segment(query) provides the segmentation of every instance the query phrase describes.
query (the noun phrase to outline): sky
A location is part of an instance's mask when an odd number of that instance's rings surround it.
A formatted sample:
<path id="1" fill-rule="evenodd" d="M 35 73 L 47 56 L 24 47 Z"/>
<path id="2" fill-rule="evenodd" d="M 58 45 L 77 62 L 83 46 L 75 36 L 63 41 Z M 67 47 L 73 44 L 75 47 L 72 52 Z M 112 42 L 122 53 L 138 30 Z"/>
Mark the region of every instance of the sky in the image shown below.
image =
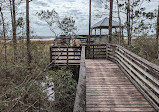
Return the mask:
<path id="1" fill-rule="evenodd" d="M 76 22 L 76 25 L 78 29 L 78 34 L 88 34 L 89 22 L 89 0 L 32 0 L 34 1 L 30 2 L 30 16 L 31 28 L 34 32 L 34 35 L 43 36 L 52 36 L 54 35 L 50 30 L 47 24 L 43 21 L 39 19 L 36 15 L 36 13 L 41 11 L 42 10 L 50 10 L 54 9 L 59 15 L 61 19 L 65 17 L 73 17 Z M 105 17 L 108 17 L 109 11 L 110 10 L 104 9 L 104 6 L 99 1 L 101 0 L 92 0 L 92 25 L 94 24 Z M 147 7 L 147 10 L 154 10 L 157 6 L 158 5 L 157 2 L 159 0 L 151 0 L 154 2 L 150 3 L 148 3 L 142 4 Z M 18 7 L 18 11 L 20 12 L 24 12 L 25 7 L 25 3 L 22 3 L 20 7 Z M 54 31 L 58 32 L 56 33 L 59 34 L 60 34 L 60 30 L 58 29 Z M 100 13 L 100 17 L 95 15 L 98 15 L 98 10 L 101 11 Z M 116 17 L 116 13 L 112 16 Z M 106 33 L 108 31 L 103 31 L 103 33 Z M 115 4 L 114 6 L 114 10 L 116 8 Z M 117 21 L 117 18 L 113 19 Z M 101 14 L 102 11 L 103 12 L 102 15 Z"/>
<path id="2" fill-rule="evenodd" d="M 42 10 L 50 10 L 54 9 L 59 15 L 61 19 L 65 17 L 73 17 L 76 22 L 76 25 L 78 29 L 78 33 L 81 34 L 88 34 L 88 15 L 89 9 L 87 5 L 88 5 L 88 0 L 35 0 L 30 3 L 30 20 L 32 29 L 35 33 L 36 35 L 45 36 L 50 36 L 54 35 L 50 30 L 47 24 L 48 23 L 46 23 L 38 18 L 36 15 L 36 13 L 41 11 Z M 19 8 L 19 10 L 23 10 L 25 8 L 25 4 Z M 57 31 L 55 30 L 57 33 L 58 35 L 60 32 L 57 28 Z"/>
<path id="3" fill-rule="evenodd" d="M 39 19 L 36 15 L 36 13 L 41 11 L 42 10 L 49 10 L 51 11 L 53 9 L 58 13 L 61 19 L 65 17 L 73 17 L 76 22 L 75 26 L 77 26 L 78 32 L 76 33 L 81 34 L 88 34 L 89 22 L 89 0 L 32 0 L 34 1 L 30 2 L 30 16 L 31 28 L 34 32 L 34 35 L 43 36 L 51 36 L 55 34 L 51 32 L 47 24 L 43 21 Z M 99 0 L 92 0 L 92 25 L 102 19 L 105 15 L 104 15 L 100 17 L 96 17 L 96 14 L 98 14 L 98 11 L 96 10 L 104 11 L 108 14 L 108 11 L 105 11 L 105 9 L 99 3 L 98 4 Z M 23 3 L 19 8 L 18 6 L 18 11 L 24 12 L 25 7 L 25 3 Z M 59 29 L 55 30 L 57 29 L 54 30 L 58 33 L 56 34 L 60 34 L 60 30 Z"/>

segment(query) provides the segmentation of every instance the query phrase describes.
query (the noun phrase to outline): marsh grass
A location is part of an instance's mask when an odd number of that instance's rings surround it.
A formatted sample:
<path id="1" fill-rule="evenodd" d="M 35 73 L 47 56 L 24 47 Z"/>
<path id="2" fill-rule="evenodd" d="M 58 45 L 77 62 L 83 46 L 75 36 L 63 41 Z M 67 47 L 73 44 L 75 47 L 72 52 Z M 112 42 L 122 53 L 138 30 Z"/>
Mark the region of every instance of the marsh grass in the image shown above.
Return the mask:
<path id="1" fill-rule="evenodd" d="M 1 76 L 0 85 L 0 111 L 10 111 L 18 112 L 23 111 L 36 112 L 40 110 L 46 111 L 62 111 L 66 110 L 66 112 L 68 112 L 72 111 L 75 94 L 76 82 L 72 77 L 73 75 L 71 71 L 66 68 L 59 68 L 59 70 L 50 70 L 49 66 L 48 66 L 50 62 L 50 41 L 49 42 L 33 41 L 31 43 L 31 52 L 32 60 L 30 65 L 28 68 L 27 60 L 26 45 L 25 41 L 18 41 L 17 48 L 16 56 L 16 60 L 14 60 L 13 55 L 13 44 L 10 42 L 7 43 L 7 64 L 4 60 L 4 52 L 3 41 L 0 45 L 0 51 L 1 49 L 0 58 L 0 78 Z M 55 92 L 55 94 L 54 92 L 56 98 L 54 101 L 50 101 L 48 93 L 46 88 L 50 88 L 49 83 L 52 83 L 56 84 L 54 88 Z M 43 87 L 41 83 L 47 84 Z M 50 77 L 50 81 L 49 79 L 45 77 Z"/>

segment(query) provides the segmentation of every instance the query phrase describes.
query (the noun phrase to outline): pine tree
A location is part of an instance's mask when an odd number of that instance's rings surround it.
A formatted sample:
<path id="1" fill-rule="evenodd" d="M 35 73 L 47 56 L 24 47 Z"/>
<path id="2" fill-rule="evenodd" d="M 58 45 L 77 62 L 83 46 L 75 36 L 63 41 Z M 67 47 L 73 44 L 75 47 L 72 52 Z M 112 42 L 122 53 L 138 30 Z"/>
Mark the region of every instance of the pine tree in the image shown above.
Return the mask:
<path id="1" fill-rule="evenodd" d="M 3 14 L 2 9 L 2 7 L 0 7 L 0 11 L 1 17 L 3 28 L 3 33 L 4 45 L 5 51 L 4 56 L 5 62 L 7 65 L 7 51 L 6 38 L 6 34 L 5 23 Z"/>
<path id="2" fill-rule="evenodd" d="M 159 47 L 158 43 L 159 39 L 159 5 L 158 8 L 158 12 L 157 19 L 157 23 L 156 36 L 156 41 L 157 49 L 158 59 L 159 61 Z"/>
<path id="3" fill-rule="evenodd" d="M 112 39 L 112 22 L 113 8 L 113 0 L 110 0 L 110 7 L 109 20 L 109 43 L 111 43 Z"/>
<path id="4" fill-rule="evenodd" d="M 26 0 L 26 29 L 27 43 L 27 55 L 28 67 L 30 67 L 31 59 L 31 55 L 30 42 L 30 27 L 29 23 L 30 25 L 29 20 L 29 0 Z"/>

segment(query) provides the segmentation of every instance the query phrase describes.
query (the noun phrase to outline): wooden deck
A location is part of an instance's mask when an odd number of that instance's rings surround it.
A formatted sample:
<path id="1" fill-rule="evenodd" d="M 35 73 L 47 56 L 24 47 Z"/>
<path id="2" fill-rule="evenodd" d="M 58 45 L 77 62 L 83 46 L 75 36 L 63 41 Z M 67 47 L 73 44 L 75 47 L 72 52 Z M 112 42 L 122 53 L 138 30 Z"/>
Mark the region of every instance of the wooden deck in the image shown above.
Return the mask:
<path id="1" fill-rule="evenodd" d="M 51 46 L 50 49 L 51 54 L 50 57 L 50 61 L 54 63 L 53 64 L 58 66 L 61 65 L 80 65 L 81 49 L 80 45 L 79 47 L 72 47 L 68 46 L 64 47 Z M 77 51 L 72 50 L 74 49 L 77 49 Z"/>
<path id="2" fill-rule="evenodd" d="M 52 46 L 50 48 L 50 61 L 53 66 L 58 66 L 62 65 L 66 66 L 71 65 L 80 65 L 78 85 L 77 86 L 76 97 L 73 112 L 83 112 L 88 111 L 92 112 L 97 111 L 99 112 L 104 111 L 114 112 L 115 111 L 122 111 L 129 112 L 133 111 L 136 112 L 140 111 L 145 112 L 155 112 L 155 111 L 159 112 L 159 67 L 129 51 L 121 46 L 113 44 L 104 44 L 100 45 L 96 44 L 91 44 L 87 45 L 83 45 L 79 47 L 63 46 L 64 47 Z M 72 49 L 78 49 L 78 54 L 75 54 L 76 51 Z M 112 62 L 117 62 L 115 63 Z"/>
<path id="3" fill-rule="evenodd" d="M 126 76 L 119 68 L 116 64 L 110 61 L 103 59 L 105 60 L 94 60 L 88 59 L 90 60 L 86 60 L 86 111 L 88 112 L 92 112 L 96 111 L 98 112 L 107 111 L 112 112 L 117 111 L 132 112 L 130 111 L 136 112 L 140 111 L 145 112 L 155 112 L 154 108 L 150 105 L 150 104 L 143 96 L 135 87 L 129 80 Z"/>

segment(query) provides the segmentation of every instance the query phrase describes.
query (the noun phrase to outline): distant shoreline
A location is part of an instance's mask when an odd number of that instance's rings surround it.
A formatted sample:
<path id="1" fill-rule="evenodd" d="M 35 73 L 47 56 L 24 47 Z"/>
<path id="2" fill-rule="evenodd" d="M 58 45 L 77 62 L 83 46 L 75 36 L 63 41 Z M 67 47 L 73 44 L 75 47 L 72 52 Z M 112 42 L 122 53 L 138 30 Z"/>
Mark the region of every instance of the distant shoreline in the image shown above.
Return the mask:
<path id="1" fill-rule="evenodd" d="M 39 42 L 43 43 L 52 44 L 54 42 L 55 38 L 47 38 L 43 39 L 30 39 L 31 42 Z M 12 42 L 12 39 L 6 39 L 6 43 L 8 43 Z M 0 40 L 0 43 L 3 43 L 4 41 L 5 40 Z M 17 39 L 17 42 L 21 41 Z M 22 39 L 25 41 L 26 41 L 26 39 Z"/>
<path id="2" fill-rule="evenodd" d="M 29 39 L 32 40 L 54 40 L 56 38 L 38 38 L 36 39 Z M 6 40 L 13 40 L 11 38 L 7 38 Z M 3 40 L 5 39 L 0 39 Z M 18 38 L 17 40 L 19 40 Z M 25 38 L 24 40 L 26 40 Z"/>

